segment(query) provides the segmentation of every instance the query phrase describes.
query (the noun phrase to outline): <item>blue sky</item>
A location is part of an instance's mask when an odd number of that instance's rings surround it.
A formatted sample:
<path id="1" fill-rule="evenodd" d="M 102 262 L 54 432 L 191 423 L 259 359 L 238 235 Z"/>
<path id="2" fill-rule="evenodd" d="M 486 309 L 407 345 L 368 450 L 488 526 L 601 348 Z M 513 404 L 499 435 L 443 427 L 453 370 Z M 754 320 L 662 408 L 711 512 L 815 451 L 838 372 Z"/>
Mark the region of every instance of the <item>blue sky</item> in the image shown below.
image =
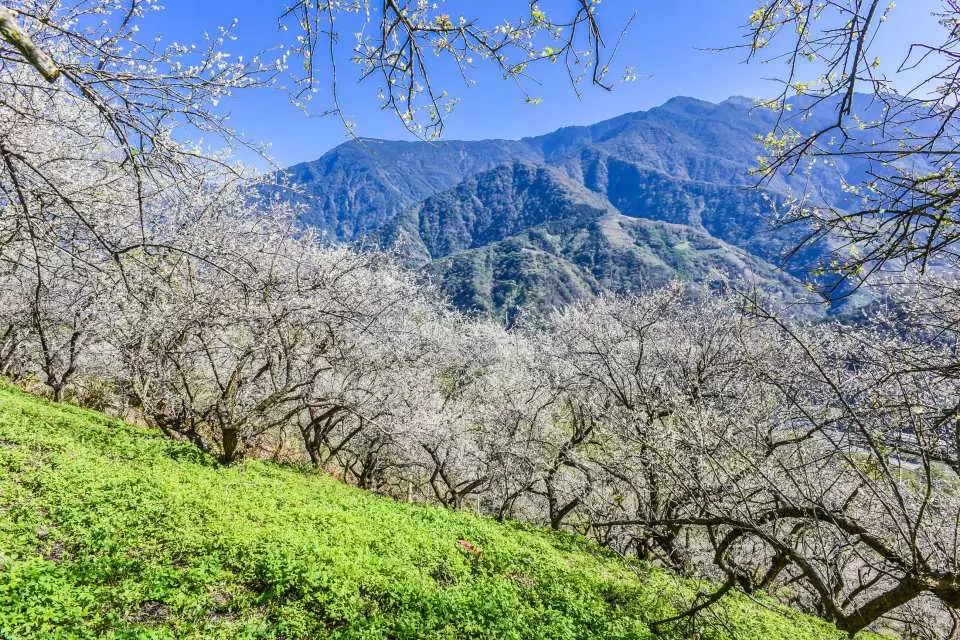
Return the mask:
<path id="1" fill-rule="evenodd" d="M 742 38 L 740 27 L 757 4 L 756 0 L 606 0 L 601 6 L 601 19 L 611 40 L 633 13 L 635 17 L 616 58 L 619 65 L 632 65 L 640 75 L 636 81 L 618 85 L 613 93 L 587 86 L 578 100 L 558 65 L 542 66 L 535 72 L 542 85 L 529 87 L 542 103 L 526 104 L 524 94 L 489 70 L 478 69 L 472 76 L 476 84 L 468 88 L 457 77 L 441 75 L 434 80 L 463 101 L 447 120 L 444 139 L 513 138 L 541 134 L 563 126 L 592 123 L 627 112 L 650 108 L 680 94 L 717 102 L 734 94 L 755 97 L 771 94 L 777 88 L 766 79 L 779 73 L 778 65 L 743 64 L 743 52 L 715 52 L 706 49 L 737 44 Z M 309 117 L 291 105 L 283 91 L 263 89 L 243 92 L 225 103 L 234 126 L 250 138 L 271 143 L 270 154 L 281 166 L 314 159 L 348 138 L 340 121 L 330 117 Z M 281 44 L 292 36 L 277 29 L 277 18 L 286 0 L 166 0 L 164 11 L 147 16 L 142 24 L 145 32 L 162 34 L 165 41 L 200 42 L 205 31 L 212 33 L 236 17 L 238 39 L 228 45 L 231 52 L 246 55 Z M 348 61 L 342 59 L 338 77 L 345 113 L 357 123 L 357 133 L 363 136 L 402 139 L 410 137 L 393 115 L 378 110 L 375 84 L 357 84 L 357 72 Z M 885 38 L 875 46 L 885 66 L 900 60 L 908 44 L 940 29 L 929 14 L 940 5 L 936 0 L 902 0 L 892 14 Z M 451 14 L 469 14 L 490 21 L 521 13 L 527 0 L 446 0 Z M 316 107 L 326 104 L 321 94 Z"/>

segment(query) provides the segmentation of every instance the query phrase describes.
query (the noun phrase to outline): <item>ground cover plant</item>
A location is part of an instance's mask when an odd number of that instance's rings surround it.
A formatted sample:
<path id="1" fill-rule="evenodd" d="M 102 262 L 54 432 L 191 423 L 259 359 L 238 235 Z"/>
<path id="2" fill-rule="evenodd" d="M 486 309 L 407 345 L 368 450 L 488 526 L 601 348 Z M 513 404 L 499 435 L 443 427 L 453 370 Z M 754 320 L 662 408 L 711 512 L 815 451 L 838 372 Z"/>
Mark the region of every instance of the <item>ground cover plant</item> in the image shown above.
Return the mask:
<path id="1" fill-rule="evenodd" d="M 324 474 L 258 461 L 225 467 L 192 446 L 73 406 L 52 404 L 3 385 L 0 400 L 0 637 L 20 638 L 652 638 L 650 622 L 688 607 L 701 585 L 620 557 L 572 535 L 486 519 L 464 512 L 401 502 L 349 487 Z M 760 639 L 823 640 L 844 637 L 827 623 L 792 611 L 760 596 L 731 595 L 692 620 L 660 629 L 665 637 Z"/>

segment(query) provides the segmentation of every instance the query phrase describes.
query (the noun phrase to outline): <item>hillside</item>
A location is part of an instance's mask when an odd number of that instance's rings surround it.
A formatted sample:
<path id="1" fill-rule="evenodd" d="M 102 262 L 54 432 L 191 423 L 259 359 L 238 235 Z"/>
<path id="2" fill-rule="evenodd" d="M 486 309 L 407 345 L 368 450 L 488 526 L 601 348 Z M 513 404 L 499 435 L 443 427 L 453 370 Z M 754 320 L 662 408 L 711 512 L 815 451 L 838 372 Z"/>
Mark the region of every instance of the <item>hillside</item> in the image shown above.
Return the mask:
<path id="1" fill-rule="evenodd" d="M 580 218 L 552 220 L 512 236 L 473 248 L 459 251 L 427 263 L 423 269 L 457 307 L 510 317 L 513 311 L 520 310 L 542 314 L 600 292 L 636 293 L 664 286 L 674 279 L 692 281 L 716 290 L 731 281 L 762 290 L 770 294 L 798 298 L 805 293 L 796 279 L 746 251 L 724 242 L 695 227 L 630 217 L 614 212 L 587 220 Z"/>
<path id="2" fill-rule="evenodd" d="M 786 263 L 783 258 L 803 234 L 802 229 L 774 227 L 775 206 L 811 186 L 818 197 L 841 206 L 850 198 L 840 187 L 840 178 L 861 179 L 864 168 L 848 161 L 816 166 L 757 188 L 750 173 L 761 150 L 755 139 L 772 130 L 775 115 L 740 97 L 715 104 L 681 96 L 651 110 L 632 113 L 586 127 L 567 127 L 543 136 L 513 140 L 402 142 L 365 139 L 345 143 L 316 160 L 289 168 L 285 177 L 303 191 L 295 199 L 303 208 L 302 221 L 333 241 L 374 243 L 399 252 L 411 266 L 426 271 L 460 308 L 502 316 L 526 309 L 538 312 L 602 291 L 622 293 L 650 288 L 677 276 L 702 287 L 711 287 L 718 274 L 736 283 L 762 283 L 767 292 L 790 299 L 800 290 L 810 267 L 825 256 L 825 247 L 813 247 Z M 676 226 L 653 235 L 674 235 L 682 248 L 688 235 L 711 247 L 709 254 L 674 252 L 648 240 L 649 232 L 618 234 L 620 241 L 630 235 L 629 248 L 596 231 L 598 218 L 637 220 L 618 225 L 628 229 L 662 222 Z M 579 240 L 543 247 L 529 238 L 560 222 L 567 238 L 585 238 L 597 250 L 584 257 Z M 796 127 L 819 127 L 834 115 L 826 103 Z M 634 255 L 653 256 L 655 260 L 636 260 Z"/>
<path id="3" fill-rule="evenodd" d="M 317 473 L 255 461 L 224 469 L 188 445 L 71 406 L 52 405 L 6 386 L 0 386 L 0 638 L 49 638 L 652 638 L 647 623 L 691 601 L 696 586 L 649 567 L 630 564 L 574 537 L 440 509 L 397 502 L 354 489 Z M 824 640 L 842 637 L 824 623 L 765 601 L 730 596 L 699 622 L 708 626 L 702 637 L 717 640 Z"/>
<path id="4" fill-rule="evenodd" d="M 471 175 L 495 167 L 507 160 L 541 160 L 541 155 L 523 142 L 503 140 L 428 143 L 359 139 L 340 145 L 315 161 L 296 165 L 287 170 L 288 179 L 303 188 L 310 197 L 303 222 L 326 232 L 334 240 L 354 240 L 388 222 L 410 205 L 441 190 L 452 187 Z"/>

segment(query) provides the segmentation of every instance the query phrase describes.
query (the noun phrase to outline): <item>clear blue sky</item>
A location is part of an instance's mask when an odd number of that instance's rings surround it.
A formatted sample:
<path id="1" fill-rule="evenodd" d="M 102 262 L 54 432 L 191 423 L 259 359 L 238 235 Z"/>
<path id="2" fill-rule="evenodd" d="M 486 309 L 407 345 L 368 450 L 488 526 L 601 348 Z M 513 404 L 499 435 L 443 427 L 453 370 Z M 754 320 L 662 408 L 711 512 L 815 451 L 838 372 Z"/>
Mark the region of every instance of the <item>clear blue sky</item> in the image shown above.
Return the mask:
<path id="1" fill-rule="evenodd" d="M 764 79 L 780 72 L 776 65 L 742 64 L 742 52 L 713 52 L 706 49 L 737 44 L 743 35 L 740 27 L 757 4 L 756 0 L 608 0 L 601 5 L 601 18 L 607 30 L 607 38 L 612 40 L 631 14 L 637 14 L 618 54 L 619 65 L 631 64 L 639 73 L 638 81 L 618 85 L 612 93 L 588 86 L 578 100 L 558 65 L 540 67 L 536 73 L 543 84 L 530 90 L 544 100 L 539 104 L 526 104 L 522 93 L 492 72 L 475 71 L 476 86 L 467 87 L 456 77 L 440 77 L 435 80 L 463 101 L 447 120 L 445 139 L 515 138 L 544 133 L 562 126 L 591 123 L 624 113 L 653 107 L 679 94 L 717 102 L 735 94 L 756 97 L 774 92 L 776 87 Z M 340 121 L 330 117 L 308 117 L 289 104 L 285 92 L 274 90 L 245 91 L 225 103 L 235 127 L 254 139 L 271 143 L 270 155 L 282 166 L 316 158 L 347 138 Z M 238 19 L 237 40 L 228 44 L 231 52 L 245 55 L 280 44 L 293 35 L 279 32 L 276 19 L 287 0 L 166 0 L 164 12 L 149 15 L 142 23 L 144 32 L 162 34 L 165 41 L 200 42 L 205 31 L 214 33 L 217 27 Z M 363 137 L 410 138 L 392 114 L 379 112 L 375 84 L 358 84 L 356 69 L 346 60 L 341 60 L 339 77 L 344 111 L 358 124 L 357 133 Z M 876 44 L 883 63 L 898 62 L 908 44 L 940 29 L 929 14 L 941 4 L 936 0 L 902 0 L 892 15 L 885 41 Z M 447 0 L 450 14 L 471 14 L 488 21 L 521 14 L 528 0 Z M 343 34 L 346 40 L 352 39 L 352 32 Z M 325 105 L 321 95 L 317 107 Z"/>

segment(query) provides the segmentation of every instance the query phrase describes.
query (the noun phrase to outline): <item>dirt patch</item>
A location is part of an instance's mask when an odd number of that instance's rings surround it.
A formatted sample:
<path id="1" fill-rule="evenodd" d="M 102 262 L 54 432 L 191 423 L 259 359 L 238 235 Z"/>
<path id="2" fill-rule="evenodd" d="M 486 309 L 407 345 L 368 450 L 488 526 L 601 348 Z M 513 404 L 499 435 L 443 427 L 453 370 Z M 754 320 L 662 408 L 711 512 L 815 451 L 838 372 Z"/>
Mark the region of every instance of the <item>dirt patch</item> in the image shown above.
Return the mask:
<path id="1" fill-rule="evenodd" d="M 58 563 L 63 561 L 64 557 L 66 554 L 65 546 L 61 541 L 57 540 L 50 544 L 48 548 L 43 551 L 41 555 L 46 560 Z"/>
<path id="2" fill-rule="evenodd" d="M 506 577 L 519 586 L 526 589 L 533 589 L 536 585 L 535 581 L 530 577 L 522 573 L 515 571 L 509 571 L 506 575 Z"/>
<path id="3" fill-rule="evenodd" d="M 137 610 L 125 616 L 125 620 L 131 623 L 153 625 L 165 622 L 170 617 L 170 607 L 161 602 L 153 600 L 141 602 Z"/>

